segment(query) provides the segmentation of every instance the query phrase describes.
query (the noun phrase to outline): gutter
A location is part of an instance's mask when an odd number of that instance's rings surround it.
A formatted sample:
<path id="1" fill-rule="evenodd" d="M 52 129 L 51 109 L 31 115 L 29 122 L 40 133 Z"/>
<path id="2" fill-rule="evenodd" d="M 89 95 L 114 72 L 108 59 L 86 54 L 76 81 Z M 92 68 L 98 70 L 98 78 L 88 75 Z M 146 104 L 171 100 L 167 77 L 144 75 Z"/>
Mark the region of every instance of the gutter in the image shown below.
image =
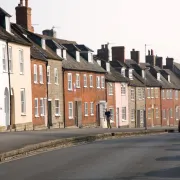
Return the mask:
<path id="1" fill-rule="evenodd" d="M 9 108 L 9 112 L 10 126 L 12 125 L 11 111 L 11 106 L 12 108 L 11 103 L 12 103 L 11 100 L 11 85 L 10 72 L 9 56 L 9 47 L 8 42 L 6 42 L 7 48 L 7 53 L 8 67 L 8 72 L 9 86 L 9 103 L 10 107 Z"/>

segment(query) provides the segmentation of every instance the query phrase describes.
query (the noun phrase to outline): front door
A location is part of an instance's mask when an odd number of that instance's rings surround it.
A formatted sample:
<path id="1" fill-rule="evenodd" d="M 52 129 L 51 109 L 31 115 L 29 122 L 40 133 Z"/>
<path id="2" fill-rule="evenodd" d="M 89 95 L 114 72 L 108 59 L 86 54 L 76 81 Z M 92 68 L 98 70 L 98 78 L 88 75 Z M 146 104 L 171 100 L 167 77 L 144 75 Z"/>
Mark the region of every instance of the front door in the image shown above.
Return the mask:
<path id="1" fill-rule="evenodd" d="M 140 110 L 137 110 L 137 117 L 136 124 L 136 128 L 140 128 L 140 120 L 141 122 L 140 118 L 141 120 L 140 114 Z"/>
<path id="2" fill-rule="evenodd" d="M 48 127 L 52 126 L 52 102 L 50 101 L 48 101 Z"/>
<path id="3" fill-rule="evenodd" d="M 120 126 L 119 121 L 119 108 L 117 108 L 116 113 L 116 117 L 117 115 L 116 120 L 116 127 L 118 128 Z"/>
<path id="4" fill-rule="evenodd" d="M 4 112 L 5 126 L 8 126 L 10 121 L 9 120 L 9 93 L 7 88 L 6 87 L 4 94 Z"/>
<path id="5" fill-rule="evenodd" d="M 97 126 L 100 126 L 100 105 L 99 103 L 96 107 L 96 120 Z"/>
<path id="6" fill-rule="evenodd" d="M 82 125 L 82 102 L 80 101 L 75 101 L 75 124 L 77 127 L 81 127 Z"/>

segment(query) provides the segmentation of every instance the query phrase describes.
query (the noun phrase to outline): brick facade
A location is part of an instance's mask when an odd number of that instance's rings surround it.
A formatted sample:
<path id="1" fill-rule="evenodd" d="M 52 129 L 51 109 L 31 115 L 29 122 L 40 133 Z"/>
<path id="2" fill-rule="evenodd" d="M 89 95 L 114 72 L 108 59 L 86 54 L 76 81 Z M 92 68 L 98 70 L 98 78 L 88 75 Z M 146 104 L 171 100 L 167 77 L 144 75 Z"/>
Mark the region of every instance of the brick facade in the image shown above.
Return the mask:
<path id="1" fill-rule="evenodd" d="M 45 61 L 38 60 L 34 59 L 31 59 L 31 71 L 32 93 L 32 119 L 33 125 L 43 125 L 47 124 L 47 119 L 48 115 L 47 108 L 47 81 L 46 66 L 47 62 Z M 45 107 L 44 115 L 41 115 L 40 100 L 42 97 L 44 101 L 44 109 Z M 35 98 L 39 99 L 38 100 L 38 116 L 35 115 Z M 37 83 L 34 82 L 34 65 L 36 65 L 37 69 Z M 43 78 L 43 83 L 40 83 L 40 71 L 39 67 L 42 66 Z"/>
<path id="2" fill-rule="evenodd" d="M 64 90 L 65 110 L 65 127 L 74 126 L 83 126 L 100 125 L 97 109 L 98 106 L 100 101 L 106 101 L 106 89 L 104 88 L 97 88 L 96 85 L 96 78 L 97 76 L 102 77 L 104 77 L 104 74 L 92 73 L 88 72 L 72 71 L 66 71 L 65 69 L 64 74 Z M 68 74 L 72 74 L 72 90 L 68 90 Z M 79 74 L 80 80 L 80 88 L 76 87 L 75 89 L 76 78 L 76 74 Z M 69 117 L 69 103 L 73 103 L 72 110 L 73 112 L 72 117 Z M 90 84 L 89 77 L 91 74 L 93 78 L 93 87 L 90 87 Z M 93 103 L 94 112 L 92 115 L 90 112 L 90 103 Z M 84 87 L 84 77 L 85 73 L 87 77 L 87 87 Z M 87 103 L 88 107 L 88 113 L 89 114 L 85 115 L 85 102 Z"/>

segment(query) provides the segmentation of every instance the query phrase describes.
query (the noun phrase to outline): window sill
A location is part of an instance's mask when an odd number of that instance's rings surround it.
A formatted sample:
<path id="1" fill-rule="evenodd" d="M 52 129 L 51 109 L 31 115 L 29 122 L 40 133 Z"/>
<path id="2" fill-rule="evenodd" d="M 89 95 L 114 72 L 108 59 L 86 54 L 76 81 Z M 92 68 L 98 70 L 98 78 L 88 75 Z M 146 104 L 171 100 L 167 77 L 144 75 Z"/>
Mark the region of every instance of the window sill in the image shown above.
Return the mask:
<path id="1" fill-rule="evenodd" d="M 45 117 L 45 115 L 43 114 L 41 114 L 41 117 Z"/>
<path id="2" fill-rule="evenodd" d="M 131 122 L 135 122 L 135 120 L 131 120 Z"/>
<path id="3" fill-rule="evenodd" d="M 24 75 L 24 73 L 20 73 L 20 75 Z"/>
<path id="4" fill-rule="evenodd" d="M 39 83 L 42 85 L 45 83 L 41 82 Z"/>
<path id="5" fill-rule="evenodd" d="M 34 84 L 40 84 L 38 82 L 34 82 Z"/>
<path id="6" fill-rule="evenodd" d="M 82 87 L 78 86 L 80 87 L 76 87 L 76 89 L 80 89 Z"/>
<path id="7" fill-rule="evenodd" d="M 48 82 L 48 86 L 49 85 L 52 83 Z"/>
<path id="8" fill-rule="evenodd" d="M 87 86 L 84 86 L 84 88 L 87 88 Z"/>
<path id="9" fill-rule="evenodd" d="M 35 115 L 35 118 L 39 118 L 40 116 L 39 115 Z"/>
<path id="10" fill-rule="evenodd" d="M 26 114 L 22 113 L 21 112 L 21 116 L 26 116 Z"/>
<path id="11" fill-rule="evenodd" d="M 127 120 L 122 120 L 122 122 L 127 122 Z"/>
<path id="12" fill-rule="evenodd" d="M 55 117 L 60 117 L 62 115 L 58 114 L 55 114 Z"/>
<path id="13" fill-rule="evenodd" d="M 73 120 L 75 118 L 73 117 L 69 117 L 70 120 Z"/>
<path id="14" fill-rule="evenodd" d="M 88 117 L 88 115 L 85 115 L 85 117 Z"/>
<path id="15" fill-rule="evenodd" d="M 68 89 L 68 91 L 74 91 L 72 89 Z"/>
<path id="16" fill-rule="evenodd" d="M 94 114 L 91 114 L 91 116 L 94 116 Z"/>
<path id="17" fill-rule="evenodd" d="M 109 96 L 113 96 L 113 94 L 109 94 Z"/>
<path id="18" fill-rule="evenodd" d="M 121 94 L 121 96 L 125 96 L 127 94 Z"/>
<path id="19" fill-rule="evenodd" d="M 99 87 L 97 87 L 97 89 L 102 89 Z"/>
<path id="20" fill-rule="evenodd" d="M 90 88 L 95 88 L 92 86 L 90 86 Z"/>
<path id="21" fill-rule="evenodd" d="M 56 83 L 54 84 L 58 86 L 60 84 Z"/>

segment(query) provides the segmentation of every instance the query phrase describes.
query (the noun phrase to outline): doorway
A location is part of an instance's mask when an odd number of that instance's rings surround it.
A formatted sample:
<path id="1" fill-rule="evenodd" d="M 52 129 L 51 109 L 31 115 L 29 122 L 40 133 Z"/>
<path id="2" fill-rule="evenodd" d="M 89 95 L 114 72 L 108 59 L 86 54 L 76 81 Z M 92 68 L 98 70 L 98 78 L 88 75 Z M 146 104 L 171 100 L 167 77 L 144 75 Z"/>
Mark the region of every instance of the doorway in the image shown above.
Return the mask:
<path id="1" fill-rule="evenodd" d="M 119 118 L 119 108 L 117 108 L 116 113 L 116 127 L 119 128 L 120 127 Z"/>
<path id="2" fill-rule="evenodd" d="M 82 126 L 82 102 L 80 101 L 75 101 L 75 126 L 80 127 Z"/>
<path id="3" fill-rule="evenodd" d="M 8 126 L 10 124 L 9 115 L 9 107 L 10 109 L 9 102 L 9 95 L 8 88 L 5 88 L 4 97 L 4 112 L 5 126 Z"/>
<path id="4" fill-rule="evenodd" d="M 48 100 L 48 127 L 52 126 L 52 101 Z"/>

